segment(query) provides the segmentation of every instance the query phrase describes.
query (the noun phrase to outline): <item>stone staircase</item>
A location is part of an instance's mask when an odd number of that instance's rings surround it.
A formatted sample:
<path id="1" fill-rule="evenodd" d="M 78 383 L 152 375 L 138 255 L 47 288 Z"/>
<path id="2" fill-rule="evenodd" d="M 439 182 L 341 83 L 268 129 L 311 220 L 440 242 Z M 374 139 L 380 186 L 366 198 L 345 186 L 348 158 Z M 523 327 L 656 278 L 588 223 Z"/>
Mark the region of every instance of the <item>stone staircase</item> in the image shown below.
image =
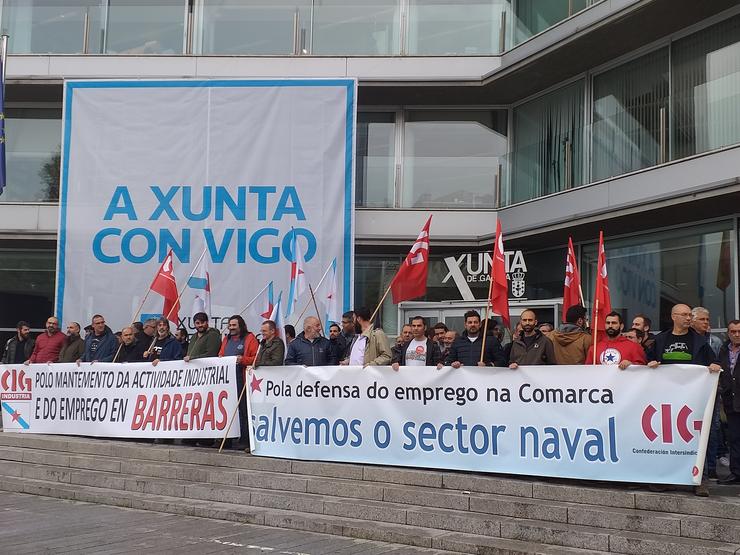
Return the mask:
<path id="1" fill-rule="evenodd" d="M 466 553 L 491 554 L 567 554 L 611 552 L 633 554 L 681 554 L 740 553 L 740 489 L 714 487 L 713 496 L 703 500 L 688 492 L 650 493 L 644 488 L 566 481 L 518 478 L 490 475 L 349 464 L 282 460 L 180 445 L 155 445 L 103 439 L 0 433 L 0 490 L 11 491 L 104 504 L 309 531 Z"/>

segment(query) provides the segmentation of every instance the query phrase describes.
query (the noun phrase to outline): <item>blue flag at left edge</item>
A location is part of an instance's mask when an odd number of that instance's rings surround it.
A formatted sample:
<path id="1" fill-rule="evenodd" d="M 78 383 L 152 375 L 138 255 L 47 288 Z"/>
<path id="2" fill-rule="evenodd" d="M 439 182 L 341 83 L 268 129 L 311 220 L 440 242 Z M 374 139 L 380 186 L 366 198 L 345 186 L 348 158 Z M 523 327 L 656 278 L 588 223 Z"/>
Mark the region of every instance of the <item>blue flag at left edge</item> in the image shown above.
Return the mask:
<path id="1" fill-rule="evenodd" d="M 5 126 L 4 103 L 4 84 L 2 60 L 0 60 L 0 196 L 2 193 L 6 185 L 6 159 L 5 136 Z"/>

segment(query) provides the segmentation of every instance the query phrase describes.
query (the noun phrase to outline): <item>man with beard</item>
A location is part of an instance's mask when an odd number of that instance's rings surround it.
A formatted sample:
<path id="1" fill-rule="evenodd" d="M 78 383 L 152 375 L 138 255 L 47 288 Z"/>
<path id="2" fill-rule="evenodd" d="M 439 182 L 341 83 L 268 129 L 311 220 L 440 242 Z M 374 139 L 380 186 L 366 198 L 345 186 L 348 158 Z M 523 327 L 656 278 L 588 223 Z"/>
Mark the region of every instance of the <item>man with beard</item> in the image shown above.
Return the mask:
<path id="1" fill-rule="evenodd" d="M 617 365 L 622 371 L 632 364 L 645 365 L 647 361 L 643 350 L 640 345 L 621 335 L 623 324 L 621 315 L 616 312 L 611 312 L 605 316 L 605 329 L 606 337 L 597 342 L 597 364 L 610 365 Z M 593 363 L 594 346 L 592 344 L 587 354 L 585 364 Z"/>
<path id="2" fill-rule="evenodd" d="M 181 345 L 177 340 L 170 332 L 170 323 L 166 318 L 160 317 L 156 322 L 156 338 L 153 343 L 144 346 L 147 350 L 144 354 L 144 358 L 151 361 L 155 367 L 159 361 L 181 360 L 183 356 Z"/>
<path id="3" fill-rule="evenodd" d="M 56 317 L 50 315 L 45 324 L 45 332 L 38 336 L 32 354 L 23 364 L 38 363 L 51 363 L 57 361 L 61 350 L 64 345 L 67 336 L 59 330 L 59 323 Z"/>
<path id="4" fill-rule="evenodd" d="M 34 349 L 35 341 L 30 335 L 31 330 L 29 324 L 25 321 L 19 321 L 16 327 L 17 333 L 6 342 L 4 353 L 2 359 L 2 364 L 19 364 L 29 359 Z"/>
<path id="5" fill-rule="evenodd" d="M 520 320 L 522 331 L 512 338 L 511 348 L 509 358 L 509 368 L 516 369 L 520 365 L 552 365 L 556 364 L 554 349 L 552 343 L 539 329 L 535 312 L 530 309 L 526 309 L 521 313 Z"/>
<path id="6" fill-rule="evenodd" d="M 445 359 L 444 364 L 440 363 L 437 367 L 450 366 L 456 369 L 462 366 L 492 366 L 503 367 L 507 365 L 500 342 L 494 336 L 486 337 L 485 349 L 482 363 L 480 359 L 483 348 L 483 334 L 481 328 L 480 314 L 473 309 L 464 314 L 465 330 L 453 343 Z"/>
<path id="7" fill-rule="evenodd" d="M 144 353 L 148 345 L 136 338 L 134 327 L 130 326 L 122 329 L 121 334 L 121 344 L 114 357 L 113 362 L 121 363 L 124 362 L 142 362 L 146 360 Z"/>
<path id="8" fill-rule="evenodd" d="M 411 324 L 404 324 L 402 327 L 401 334 L 397 338 L 395 344 L 391 348 L 391 360 L 400 360 L 401 354 L 405 346 L 408 342 L 412 340 L 413 336 L 412 328 Z"/>
<path id="9" fill-rule="evenodd" d="M 398 355 L 394 353 L 391 365 L 394 371 L 398 371 L 400 365 L 411 366 L 435 366 L 444 361 L 438 344 L 430 338 L 426 337 L 426 322 L 424 318 L 420 316 L 416 316 L 411 320 L 412 336 L 411 340 L 403 344 Z"/>
<path id="10" fill-rule="evenodd" d="M 58 362 L 74 362 L 81 357 L 84 351 L 84 342 L 80 335 L 81 329 L 80 324 L 76 322 L 71 322 L 67 327 L 67 337 L 59 355 Z"/>

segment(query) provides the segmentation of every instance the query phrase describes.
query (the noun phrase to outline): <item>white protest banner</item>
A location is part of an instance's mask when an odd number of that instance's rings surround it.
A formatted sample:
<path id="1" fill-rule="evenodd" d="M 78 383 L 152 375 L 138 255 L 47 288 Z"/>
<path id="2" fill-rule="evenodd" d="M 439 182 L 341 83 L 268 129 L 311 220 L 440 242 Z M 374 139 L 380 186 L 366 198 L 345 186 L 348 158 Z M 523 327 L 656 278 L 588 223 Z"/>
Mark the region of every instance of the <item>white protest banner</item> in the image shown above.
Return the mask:
<path id="1" fill-rule="evenodd" d="M 402 367 L 398 373 L 387 367 L 258 367 L 249 377 L 252 454 L 292 458 L 602 480 L 656 483 L 691 484 L 700 481 L 718 377 L 703 367 L 687 365 L 664 365 L 655 370 L 635 366 L 621 372 L 616 366 L 534 366 L 511 369 L 467 367 L 453 368 Z"/>
<path id="2" fill-rule="evenodd" d="M 212 307 L 211 326 L 223 329 L 227 317 L 242 309 L 271 279 L 277 296 L 281 290 L 287 296 L 294 235 L 305 258 L 305 281 L 315 284 L 332 260 L 337 259 L 340 306 L 347 311 L 352 304 L 353 254 L 353 153 L 356 83 L 353 79 L 307 80 L 206 80 L 66 81 L 65 86 L 56 305 L 55 314 L 63 321 L 90 322 L 92 314 L 102 313 L 114 330 L 130 323 L 166 253 L 172 248 L 177 288 L 184 288 L 179 316 L 183 325 L 193 330 L 191 307 L 208 285 Z M 164 307 L 161 295 L 150 294 L 138 319 L 160 315 Z M 204 250 L 204 265 L 186 287 L 187 278 Z M 262 322 L 245 315 L 251 328 Z"/>
<path id="3" fill-rule="evenodd" d="M 4 431 L 134 438 L 219 438 L 223 436 L 238 399 L 235 357 L 197 359 L 189 362 L 177 361 L 160 362 L 156 367 L 149 363 L 82 363 L 79 367 L 75 363 L 16 365 L 0 365 L 0 396 Z M 233 436 L 239 436 L 238 413 L 229 433 Z"/>

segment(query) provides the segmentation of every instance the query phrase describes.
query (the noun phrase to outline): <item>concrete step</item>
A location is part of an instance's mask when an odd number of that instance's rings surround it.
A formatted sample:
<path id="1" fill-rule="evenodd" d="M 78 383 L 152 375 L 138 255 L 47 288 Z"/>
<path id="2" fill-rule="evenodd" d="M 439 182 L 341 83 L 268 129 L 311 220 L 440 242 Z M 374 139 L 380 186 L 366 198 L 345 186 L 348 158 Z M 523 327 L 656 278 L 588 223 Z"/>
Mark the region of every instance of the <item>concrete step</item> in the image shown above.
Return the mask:
<path id="1" fill-rule="evenodd" d="M 194 467 L 207 468 L 214 482 L 232 483 L 235 471 L 265 471 L 279 473 L 287 483 L 295 484 L 299 491 L 308 491 L 308 480 L 324 477 L 351 480 L 357 497 L 377 498 L 376 485 L 385 488 L 389 485 L 433 488 L 438 494 L 450 489 L 452 495 L 486 493 L 544 501 L 551 501 L 712 517 L 720 515 L 725 519 L 740 520 L 740 500 L 732 487 L 713 488 L 711 499 L 695 498 L 688 488 L 673 492 L 653 493 L 640 486 L 619 486 L 567 480 L 500 477 L 496 475 L 449 471 L 424 470 L 342 463 L 303 461 L 247 456 L 243 453 L 231 451 L 220 453 L 213 449 L 182 446 L 158 445 L 71 436 L 47 436 L 26 434 L 0 433 L 0 453 L 7 447 L 59 452 L 63 461 L 65 456 L 90 455 L 100 457 L 90 464 L 116 466 L 116 458 L 126 462 L 125 467 L 150 462 L 148 473 L 165 477 L 160 473 L 170 473 L 189 467 L 188 472 L 196 472 Z M 323 484 L 314 480 L 312 486 L 318 489 Z M 163 463 L 178 463 L 176 469 Z M 323 487 L 328 487 L 334 481 L 325 481 Z M 718 490 L 729 493 L 717 495 Z M 146 473 L 145 466 L 139 466 Z"/>
<path id="2" fill-rule="evenodd" d="M 510 538 L 490 537 L 483 538 L 471 534 L 447 532 L 428 528 L 403 526 L 398 524 L 369 522 L 353 518 L 305 513 L 276 509 L 255 508 L 232 503 L 207 501 L 141 493 L 132 491 L 120 492 L 98 487 L 67 484 L 52 481 L 13 477 L 4 477 L 0 482 L 0 489 L 5 490 L 124 507 L 278 527 L 282 528 L 318 532 L 342 536 L 403 544 L 464 553 L 507 554 L 521 554 L 584 555 L 588 553 L 598 554 L 607 552 L 545 545 Z"/>
<path id="3" fill-rule="evenodd" d="M 0 450 L 0 458 L 6 461 L 0 469 L 2 475 L 88 486 L 208 501 L 223 502 L 320 514 L 351 517 L 366 520 L 435 528 L 481 535 L 501 536 L 503 527 L 515 535 L 526 525 L 529 535 L 538 534 L 542 541 L 554 541 L 550 534 L 568 524 L 568 534 L 557 540 L 573 547 L 595 547 L 601 540 L 593 535 L 596 529 L 612 529 L 740 543 L 740 522 L 720 518 L 708 519 L 675 514 L 535 500 L 488 494 L 454 494 L 445 491 L 437 492 L 442 500 L 435 500 L 435 489 L 404 487 L 388 484 L 375 486 L 377 495 L 366 498 L 354 498 L 344 494 L 351 493 L 352 481 L 340 479 L 310 478 L 302 488 L 289 481 L 283 482 L 284 490 L 279 488 L 284 477 L 273 472 L 216 470 L 211 476 L 207 466 L 113 460 L 109 457 L 82 455 L 67 456 L 59 452 L 5 447 Z M 312 491 L 312 481 L 336 485 Z"/>

